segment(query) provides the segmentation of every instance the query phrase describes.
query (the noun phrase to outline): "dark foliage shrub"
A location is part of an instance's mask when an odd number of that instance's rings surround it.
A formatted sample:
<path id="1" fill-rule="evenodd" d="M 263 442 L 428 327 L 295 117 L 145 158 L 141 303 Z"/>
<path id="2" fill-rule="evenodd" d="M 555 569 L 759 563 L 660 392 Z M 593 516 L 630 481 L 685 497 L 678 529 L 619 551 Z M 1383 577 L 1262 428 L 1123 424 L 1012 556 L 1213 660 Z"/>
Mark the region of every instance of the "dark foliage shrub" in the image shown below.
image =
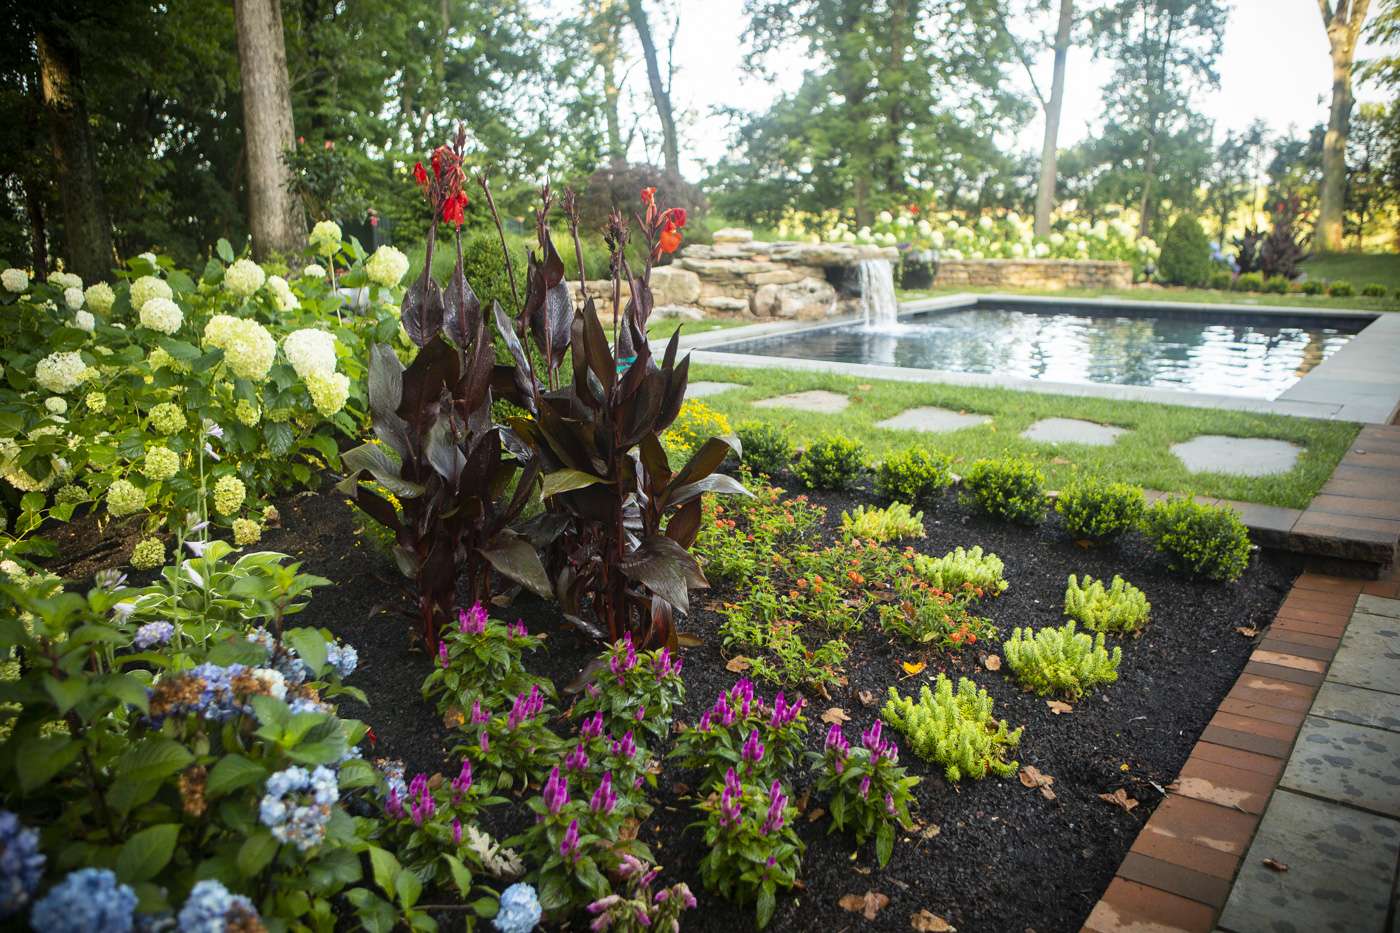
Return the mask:
<path id="1" fill-rule="evenodd" d="M 1361 293 L 1363 296 L 1371 298 L 1384 298 L 1388 292 L 1384 285 L 1377 283 L 1369 283 L 1362 288 Z"/>
<path id="2" fill-rule="evenodd" d="M 1328 295 L 1332 297 L 1351 297 L 1355 295 L 1355 290 L 1352 284 L 1346 280 L 1335 280 L 1329 284 L 1327 291 Z"/>
<path id="3" fill-rule="evenodd" d="M 1251 228 L 1246 230 L 1242 237 L 1232 238 L 1236 249 L 1236 255 L 1237 273 L 1246 274 L 1260 270 L 1260 251 L 1264 237 L 1259 230 Z"/>
<path id="4" fill-rule="evenodd" d="M 735 432 L 739 439 L 743 450 L 743 462 L 756 472 L 772 476 L 792 463 L 793 447 L 787 433 L 779 427 L 760 421 L 747 421 L 738 425 Z"/>
<path id="5" fill-rule="evenodd" d="M 1173 223 L 1162 245 L 1159 266 L 1161 278 L 1170 284 L 1197 287 L 1207 284 L 1213 268 L 1210 243 L 1197 218 L 1190 215 L 1183 215 Z"/>
<path id="6" fill-rule="evenodd" d="M 1237 580 L 1249 566 L 1251 547 L 1247 529 L 1236 512 L 1228 507 L 1203 505 L 1186 498 L 1174 498 L 1158 502 L 1145 512 L 1142 527 L 1159 552 L 1165 554 L 1172 569 L 1185 574 L 1225 582 Z"/>
<path id="7" fill-rule="evenodd" d="M 861 442 L 839 436 L 830 436 L 816 441 L 809 445 L 794 467 L 794 471 L 807 486 L 815 489 L 846 490 L 854 488 L 859 482 L 868 467 L 868 459 L 865 447 Z"/>
<path id="8" fill-rule="evenodd" d="M 1309 253 L 1305 245 L 1305 237 L 1300 228 L 1304 217 L 1300 199 L 1295 194 L 1277 201 L 1271 213 L 1272 228 L 1261 244 L 1260 251 L 1259 269 L 1266 277 L 1281 276 L 1290 281 L 1298 276 L 1301 263 L 1308 258 Z"/>
<path id="9" fill-rule="evenodd" d="M 1141 487 L 1119 482 L 1108 482 L 1093 478 L 1074 480 L 1061 492 L 1055 507 L 1073 538 L 1099 542 L 1111 539 L 1137 526 L 1145 509 L 1144 493 Z"/>
<path id="10" fill-rule="evenodd" d="M 1016 458 L 1000 460 L 983 459 L 975 462 L 963 480 L 963 485 L 973 502 L 990 515 L 1008 521 L 1030 525 L 1043 522 L 1049 502 L 1044 489 L 1045 478 L 1043 473 L 1028 460 Z"/>
<path id="11" fill-rule="evenodd" d="M 881 497 L 894 501 L 916 504 L 937 500 L 953 482 L 952 459 L 946 454 L 932 453 L 916 446 L 889 455 L 879 466 L 876 475 L 876 491 Z"/>

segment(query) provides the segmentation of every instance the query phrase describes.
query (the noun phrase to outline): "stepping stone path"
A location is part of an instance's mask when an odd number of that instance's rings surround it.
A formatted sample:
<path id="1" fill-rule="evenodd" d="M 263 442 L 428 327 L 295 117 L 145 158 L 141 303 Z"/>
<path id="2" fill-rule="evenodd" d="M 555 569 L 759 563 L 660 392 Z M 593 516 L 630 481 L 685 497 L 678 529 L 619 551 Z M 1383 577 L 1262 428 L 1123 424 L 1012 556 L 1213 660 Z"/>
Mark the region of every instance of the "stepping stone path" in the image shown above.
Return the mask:
<path id="1" fill-rule="evenodd" d="M 1241 438 L 1217 435 L 1200 435 L 1188 441 L 1172 445 L 1171 450 L 1184 464 L 1189 471 L 1195 473 L 1217 473 L 1254 477 L 1286 473 L 1294 467 L 1303 448 L 1286 441 L 1260 438 Z"/>
<path id="2" fill-rule="evenodd" d="M 920 407 L 907 410 L 891 418 L 876 423 L 875 427 L 888 429 L 911 430 L 928 433 L 945 433 L 976 426 L 990 421 L 989 416 L 963 413 L 937 407 Z"/>
<path id="3" fill-rule="evenodd" d="M 1028 427 L 1020 436 L 1029 440 L 1044 443 L 1067 443 L 1094 446 L 1111 446 L 1122 434 L 1127 433 L 1125 429 L 1077 419 L 1059 418 L 1048 418 L 1036 422 Z"/>
<path id="4" fill-rule="evenodd" d="M 756 407 L 771 408 L 784 408 L 826 414 L 838 413 L 848 407 L 850 401 L 847 396 L 824 390 L 809 390 L 761 400 L 754 403 Z"/>
<path id="5" fill-rule="evenodd" d="M 686 391 L 686 397 L 702 398 L 720 394 L 738 388 L 745 387 L 741 384 L 737 383 L 707 381 L 699 381 L 688 383 Z"/>
<path id="6" fill-rule="evenodd" d="M 1392 887 L 1400 857 L 1400 666 L 1400 600 L 1363 595 L 1357 601 L 1335 655 L 1302 727 L 1280 782 L 1269 803 L 1217 925 L 1220 930 L 1242 933 L 1264 930 L 1356 931 L 1384 933 L 1392 899 Z M 1287 865 L 1287 872 L 1268 866 L 1265 859 Z"/>

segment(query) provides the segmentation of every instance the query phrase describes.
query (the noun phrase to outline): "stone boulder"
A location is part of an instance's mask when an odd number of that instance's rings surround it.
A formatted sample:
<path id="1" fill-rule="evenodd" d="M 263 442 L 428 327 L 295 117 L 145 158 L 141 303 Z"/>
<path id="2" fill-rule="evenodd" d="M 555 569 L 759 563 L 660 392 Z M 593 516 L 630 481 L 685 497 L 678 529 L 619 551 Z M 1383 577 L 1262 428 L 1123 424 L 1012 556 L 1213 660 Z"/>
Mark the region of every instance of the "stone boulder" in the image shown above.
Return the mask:
<path id="1" fill-rule="evenodd" d="M 780 242 L 770 244 L 768 252 L 773 261 L 812 266 L 851 266 L 867 259 L 885 259 L 893 262 L 898 260 L 898 249 L 892 246 L 882 247 L 869 244 Z"/>
<path id="2" fill-rule="evenodd" d="M 753 235 L 751 230 L 740 228 L 724 228 L 713 233 L 712 238 L 713 242 L 718 243 L 739 243 L 753 241 Z"/>
<path id="3" fill-rule="evenodd" d="M 651 274 L 651 286 L 655 305 L 693 305 L 699 300 L 701 285 L 699 276 L 693 271 L 672 265 L 654 267 Z"/>
<path id="4" fill-rule="evenodd" d="M 699 321 L 704 320 L 705 315 L 700 309 L 689 305 L 663 304 L 654 306 L 652 313 L 653 319 L 677 319 L 685 321 Z"/>
<path id="5" fill-rule="evenodd" d="M 820 319 L 829 316 L 836 304 L 837 296 L 835 288 L 823 279 L 808 277 L 794 283 L 761 285 L 755 292 L 753 298 L 753 313 L 760 317 L 794 319 Z"/>

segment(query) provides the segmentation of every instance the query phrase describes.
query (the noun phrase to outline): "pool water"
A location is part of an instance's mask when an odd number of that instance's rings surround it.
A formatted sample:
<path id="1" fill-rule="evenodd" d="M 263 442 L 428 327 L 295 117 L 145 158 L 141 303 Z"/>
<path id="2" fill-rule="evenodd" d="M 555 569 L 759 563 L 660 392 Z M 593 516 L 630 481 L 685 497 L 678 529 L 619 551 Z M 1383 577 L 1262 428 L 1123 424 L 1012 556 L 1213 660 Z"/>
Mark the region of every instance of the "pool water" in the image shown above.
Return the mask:
<path id="1" fill-rule="evenodd" d="M 1334 352 L 1362 328 L 1366 322 L 1354 319 L 1257 315 L 1206 316 L 1190 313 L 1114 314 L 1086 308 L 1068 313 L 1016 306 L 982 303 L 969 309 L 930 312 L 908 317 L 894 327 L 872 328 L 855 323 L 733 343 L 712 349 L 728 353 L 845 362 L 968 373 L 993 374 L 1064 383 L 1102 383 L 1163 388 L 1274 399 Z"/>

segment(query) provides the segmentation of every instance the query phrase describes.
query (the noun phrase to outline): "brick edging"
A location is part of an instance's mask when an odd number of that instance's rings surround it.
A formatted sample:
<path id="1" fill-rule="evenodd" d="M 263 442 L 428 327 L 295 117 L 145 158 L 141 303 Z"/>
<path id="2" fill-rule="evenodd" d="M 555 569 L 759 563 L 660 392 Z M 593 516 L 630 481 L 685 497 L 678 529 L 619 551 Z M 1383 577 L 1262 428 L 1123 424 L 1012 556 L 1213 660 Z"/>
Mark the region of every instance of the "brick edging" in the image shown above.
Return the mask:
<path id="1" fill-rule="evenodd" d="M 1333 657 L 1361 594 L 1400 598 L 1400 575 L 1381 581 L 1366 581 L 1305 573 L 1300 575 L 1238 678 L 1205 729 L 1167 795 L 1148 820 L 1082 929 L 1088 933 L 1116 933 L 1127 928 L 1211 933 L 1228 898 L 1235 877 Z"/>

